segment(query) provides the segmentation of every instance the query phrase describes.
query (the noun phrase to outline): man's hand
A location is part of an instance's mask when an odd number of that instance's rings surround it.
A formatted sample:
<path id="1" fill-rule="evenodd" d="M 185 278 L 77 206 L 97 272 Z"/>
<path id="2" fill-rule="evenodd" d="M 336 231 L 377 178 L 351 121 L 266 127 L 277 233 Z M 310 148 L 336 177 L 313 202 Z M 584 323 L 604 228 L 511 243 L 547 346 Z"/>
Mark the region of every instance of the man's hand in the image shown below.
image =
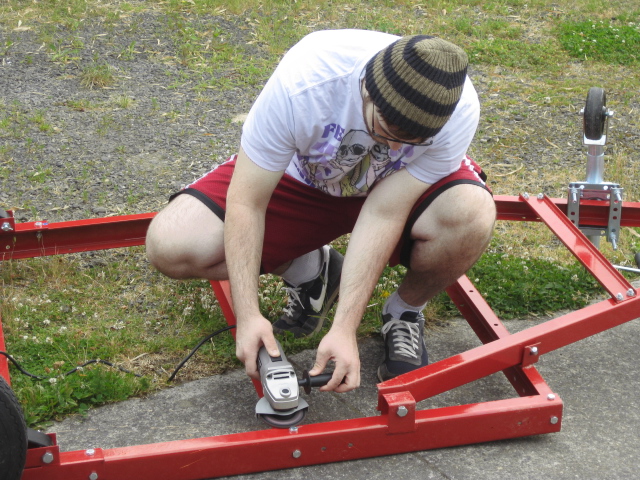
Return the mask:
<path id="1" fill-rule="evenodd" d="M 280 354 L 272 329 L 271 323 L 265 318 L 261 316 L 256 316 L 251 318 L 245 319 L 242 323 L 238 323 L 236 334 L 236 355 L 238 359 L 244 363 L 246 372 L 249 377 L 259 380 L 259 373 L 257 367 L 257 360 L 260 347 L 264 345 L 270 356 L 276 357 Z"/>
<path id="2" fill-rule="evenodd" d="M 320 343 L 318 349 L 314 366 L 308 375 L 313 376 L 321 374 L 329 361 L 333 360 L 336 364 L 332 378 L 326 386 L 319 389 L 322 391 L 334 391 L 340 393 L 347 392 L 360 386 L 360 362 L 358 349 L 355 332 L 348 330 L 343 330 L 332 327 Z"/>

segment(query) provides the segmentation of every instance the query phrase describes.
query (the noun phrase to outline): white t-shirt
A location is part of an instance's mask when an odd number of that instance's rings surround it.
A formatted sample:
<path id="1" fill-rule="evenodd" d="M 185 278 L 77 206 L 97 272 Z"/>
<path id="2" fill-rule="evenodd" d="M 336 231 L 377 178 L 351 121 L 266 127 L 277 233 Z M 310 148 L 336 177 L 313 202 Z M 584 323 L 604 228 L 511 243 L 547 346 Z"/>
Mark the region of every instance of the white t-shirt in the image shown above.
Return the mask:
<path id="1" fill-rule="evenodd" d="M 270 171 L 284 171 L 301 182 L 335 196 L 364 196 L 376 181 L 404 167 L 418 179 L 430 185 L 457 170 L 465 156 L 478 124 L 480 107 L 476 92 L 468 76 L 460 100 L 451 118 L 429 146 L 404 146 L 398 151 L 390 150 L 387 145 L 375 142 L 368 133 L 363 115 L 363 103 L 360 86 L 366 63 L 378 52 L 400 37 L 383 33 L 358 30 L 317 31 L 305 37 L 287 52 L 252 107 L 244 125 L 241 144 L 248 157 L 258 165 Z"/>

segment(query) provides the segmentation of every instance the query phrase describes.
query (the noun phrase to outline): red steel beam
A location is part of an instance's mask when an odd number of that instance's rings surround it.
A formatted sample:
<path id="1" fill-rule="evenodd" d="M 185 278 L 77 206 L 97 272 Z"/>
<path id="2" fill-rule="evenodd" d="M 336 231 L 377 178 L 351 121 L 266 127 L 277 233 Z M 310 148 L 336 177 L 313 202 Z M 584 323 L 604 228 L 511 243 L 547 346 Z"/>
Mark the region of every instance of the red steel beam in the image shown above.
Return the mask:
<path id="1" fill-rule="evenodd" d="M 499 220 L 537 222 L 541 221 L 537 214 L 529 208 L 527 202 L 520 196 L 507 196 L 498 195 L 494 196 Z M 607 227 L 609 216 L 609 206 L 607 202 L 592 200 L 580 200 L 580 225 L 585 225 L 597 227 Z M 623 202 L 622 206 L 621 221 L 621 226 L 626 227 L 640 227 L 640 202 Z M 566 215 L 567 209 L 567 199 L 562 199 L 554 198 L 550 200 Z"/>
<path id="2" fill-rule="evenodd" d="M 528 347 L 536 345 L 538 349 L 538 356 L 547 353 L 637 318 L 640 313 L 640 297 L 636 296 L 618 302 L 612 299 L 605 300 L 506 337 L 429 365 L 387 381 L 378 385 L 380 406 L 383 394 L 408 391 L 419 401 L 444 392 L 522 363 L 526 356 Z"/>
<path id="3" fill-rule="evenodd" d="M 24 472 L 22 480 L 72 480 L 89 478 L 90 473 L 96 473 L 98 479 L 138 480 L 148 478 L 156 480 L 186 480 L 205 479 L 366 458 L 490 441 L 560 431 L 562 404 L 558 398 L 550 400 L 537 396 L 516 398 L 476 404 L 417 411 L 410 427 L 402 429 L 402 418 L 395 412 L 380 416 L 299 426 L 296 431 L 273 429 L 213 437 L 94 451 L 92 457 L 81 451 L 59 453 L 56 446 L 29 451 L 28 467 Z M 40 461 L 46 451 L 52 453 L 54 461 L 47 466 Z"/>
<path id="4" fill-rule="evenodd" d="M 53 223 L 49 223 L 45 221 L 37 222 L 19 223 L 15 224 L 15 230 L 11 232 L 0 231 L 0 261 L 96 250 L 135 246 L 144 244 L 147 228 L 155 213 L 142 214 Z"/>
<path id="5" fill-rule="evenodd" d="M 155 213 L 142 214 L 53 223 L 39 222 L 17 223 L 13 232 L 0 231 L 0 260 L 18 259 L 85 251 L 143 245 L 148 225 Z M 495 198 L 499 220 L 541 222 L 539 217 L 524 200 L 518 197 L 496 195 Z M 591 201 L 582 201 L 580 209 L 581 224 L 599 227 L 608 225 L 608 206 L 605 202 Z M 624 202 L 622 206 L 621 227 L 640 227 L 640 202 Z M 553 203 L 566 213 L 566 199 L 552 199 Z M 13 217 L 9 220 L 13 227 Z"/>
<path id="6" fill-rule="evenodd" d="M 468 278 L 467 276 L 462 276 L 456 283 L 446 289 L 448 295 L 474 331 L 482 343 L 486 344 L 510 336 L 509 332 Z M 516 365 L 503 370 L 503 373 L 520 396 L 533 395 L 546 395 L 551 391 L 534 367 L 523 369 L 521 365 Z"/>
<path id="7" fill-rule="evenodd" d="M 626 296 L 635 296 L 635 291 L 630 284 L 619 271 L 615 269 L 595 246 L 568 218 L 560 209 L 555 206 L 551 199 L 545 196 L 539 197 L 523 197 L 523 199 L 537 215 L 563 243 L 569 250 L 601 284 L 613 298 L 621 300 Z"/>

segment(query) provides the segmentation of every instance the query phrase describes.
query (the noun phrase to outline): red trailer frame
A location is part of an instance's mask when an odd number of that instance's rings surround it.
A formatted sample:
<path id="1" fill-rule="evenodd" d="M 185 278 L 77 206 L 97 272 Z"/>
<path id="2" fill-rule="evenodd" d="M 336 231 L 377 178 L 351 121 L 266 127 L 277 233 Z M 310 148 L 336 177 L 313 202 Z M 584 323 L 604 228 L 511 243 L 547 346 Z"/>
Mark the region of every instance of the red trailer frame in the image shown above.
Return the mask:
<path id="1" fill-rule="evenodd" d="M 561 429 L 563 404 L 558 395 L 552 392 L 534 366 L 541 355 L 634 319 L 640 315 L 640 295 L 568 218 L 566 201 L 539 195 L 533 198 L 525 194 L 519 197 L 495 196 L 499 220 L 544 222 L 599 282 L 610 296 L 605 300 L 511 335 L 465 275 L 446 291 L 484 345 L 378 384 L 378 416 L 299 426 L 291 430 L 274 429 L 121 448 L 61 452 L 52 433 L 53 446 L 29 449 L 23 480 L 146 479 L 195 480 L 379 456 L 555 432 Z M 6 260 L 143 244 L 147 227 L 154 214 L 145 214 L 49 224 L 42 222 L 15 224 L 12 217 L 1 220 L 10 226 L 0 232 L 0 259 Z M 424 410 L 415 409 L 417 402 L 500 371 L 504 373 L 518 394 L 517 398 Z M 585 201 L 581 204 L 580 223 L 591 227 L 606 228 L 611 214 L 607 202 Z M 211 282 L 229 325 L 235 323 L 228 282 Z M 621 226 L 640 227 L 640 203 L 621 203 Z M 0 356 L 0 375 L 9 380 L 7 360 Z M 5 348 L 0 320 L 0 350 Z"/>

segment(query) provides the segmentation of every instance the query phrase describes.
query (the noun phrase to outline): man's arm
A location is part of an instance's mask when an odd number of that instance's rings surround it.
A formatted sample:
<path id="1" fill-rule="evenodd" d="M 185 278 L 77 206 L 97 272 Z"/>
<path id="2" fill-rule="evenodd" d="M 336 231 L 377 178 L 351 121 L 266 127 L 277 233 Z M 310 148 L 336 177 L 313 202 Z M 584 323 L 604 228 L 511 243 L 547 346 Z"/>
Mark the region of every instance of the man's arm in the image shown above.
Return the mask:
<path id="1" fill-rule="evenodd" d="M 351 235 L 343 266 L 338 306 L 331 329 L 323 339 L 319 346 L 315 365 L 309 374 L 314 375 L 320 374 L 330 359 L 336 362 L 333 378 L 322 390 L 333 390 L 337 392 L 345 392 L 358 387 L 360 382 L 360 365 L 356 337 L 356 331 L 364 314 L 368 302 L 383 270 L 387 263 L 400 237 L 411 209 L 417 200 L 427 189 L 429 185 L 415 178 L 404 169 L 381 181 L 368 196 Z"/>
<path id="2" fill-rule="evenodd" d="M 259 348 L 264 344 L 271 355 L 277 356 L 279 352 L 273 335 L 271 323 L 260 313 L 258 299 L 258 282 L 265 227 L 265 213 L 271 196 L 283 173 L 268 171 L 255 164 L 241 148 L 237 158 L 233 175 L 228 189 L 224 231 L 225 255 L 231 288 L 234 311 L 237 320 L 236 341 L 236 356 L 244 363 L 247 374 L 253 378 L 258 378 L 256 362 Z"/>

